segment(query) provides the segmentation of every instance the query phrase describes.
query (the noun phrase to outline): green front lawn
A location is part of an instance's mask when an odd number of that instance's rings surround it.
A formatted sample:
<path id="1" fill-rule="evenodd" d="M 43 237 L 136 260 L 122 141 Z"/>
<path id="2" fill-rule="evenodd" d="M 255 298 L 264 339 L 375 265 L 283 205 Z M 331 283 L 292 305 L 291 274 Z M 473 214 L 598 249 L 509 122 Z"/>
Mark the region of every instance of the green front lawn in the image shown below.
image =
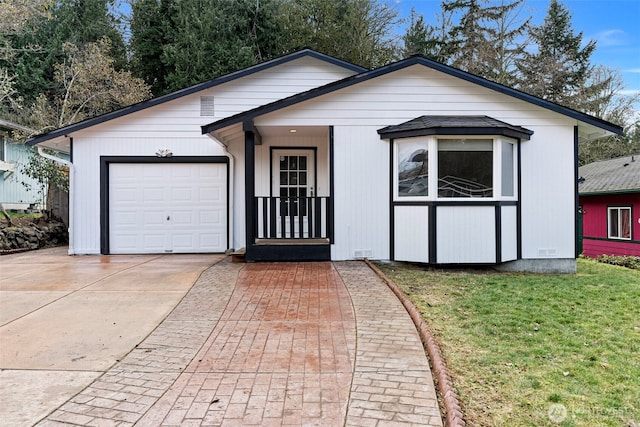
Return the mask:
<path id="1" fill-rule="evenodd" d="M 405 264 L 384 264 L 379 266 L 411 299 L 431 327 L 439 342 L 459 396 L 469 426 L 640 426 L 640 271 L 579 259 L 577 275 L 548 275 L 467 270 L 445 271 Z"/>

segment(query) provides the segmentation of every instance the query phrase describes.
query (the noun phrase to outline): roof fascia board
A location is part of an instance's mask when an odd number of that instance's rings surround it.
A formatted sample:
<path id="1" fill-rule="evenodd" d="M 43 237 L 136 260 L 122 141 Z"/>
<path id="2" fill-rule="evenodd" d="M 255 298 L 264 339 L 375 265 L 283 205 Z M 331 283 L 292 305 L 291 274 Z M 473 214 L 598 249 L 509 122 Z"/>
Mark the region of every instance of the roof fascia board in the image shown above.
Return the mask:
<path id="1" fill-rule="evenodd" d="M 519 132 L 513 129 L 494 127 L 451 127 L 449 128 L 434 128 L 407 130 L 401 131 L 380 133 L 381 139 L 393 139 L 414 137 L 436 135 L 445 135 L 449 136 L 456 135 L 496 135 L 525 140 L 529 140 L 533 133 Z"/>
<path id="2" fill-rule="evenodd" d="M 351 86 L 400 69 L 406 68 L 417 63 L 409 59 L 391 64 L 369 71 L 364 72 L 326 85 L 293 95 L 289 97 L 243 112 L 237 114 L 206 125 L 201 126 L 203 134 L 215 131 L 235 123 L 253 119 L 259 116 L 273 112 L 304 101 L 328 94 L 343 88 Z"/>
<path id="3" fill-rule="evenodd" d="M 421 56 L 413 56 L 403 60 L 335 82 L 259 107 L 238 114 L 201 127 L 203 134 L 223 128 L 233 123 L 253 118 L 276 111 L 307 100 L 317 97 L 396 71 L 418 64 L 467 81 L 561 114 L 619 135 L 623 135 L 623 128 L 606 121 L 525 93 L 520 91 L 488 80 L 449 66 L 433 61 Z"/>
<path id="4" fill-rule="evenodd" d="M 640 189 L 629 189 L 613 190 L 607 191 L 605 190 L 601 191 L 583 192 L 579 192 L 579 196 L 600 196 L 613 195 L 632 194 L 636 194 L 640 193 Z"/>
<path id="5" fill-rule="evenodd" d="M 7 120 L 1 119 L 0 120 L 0 127 L 13 131 L 33 132 L 33 129 L 27 127 Z"/>
<path id="6" fill-rule="evenodd" d="M 623 135 L 623 128 L 606 121 L 552 102 L 500 84 L 446 65 L 433 61 L 420 56 L 421 63 L 429 67 L 442 72 L 485 87 L 516 98 L 567 116 L 586 123 L 619 135 Z"/>
<path id="7" fill-rule="evenodd" d="M 305 57 L 312 57 L 350 70 L 360 74 L 368 69 L 359 66 L 318 52 L 311 49 L 304 49 L 299 51 L 248 67 L 202 83 L 145 101 L 108 113 L 57 129 L 48 133 L 35 136 L 28 141 L 28 145 L 35 145 L 43 142 L 52 139 L 121 117 L 161 104 L 207 89 L 289 62 Z"/>

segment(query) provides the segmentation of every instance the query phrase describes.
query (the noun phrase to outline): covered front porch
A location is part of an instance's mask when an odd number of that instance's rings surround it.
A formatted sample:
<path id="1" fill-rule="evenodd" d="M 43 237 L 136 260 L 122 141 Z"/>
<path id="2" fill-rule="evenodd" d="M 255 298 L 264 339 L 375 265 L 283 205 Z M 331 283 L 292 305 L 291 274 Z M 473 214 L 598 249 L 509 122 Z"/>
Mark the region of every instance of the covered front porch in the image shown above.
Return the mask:
<path id="1" fill-rule="evenodd" d="M 236 156 L 244 170 L 244 177 L 236 175 L 236 185 L 244 179 L 244 198 L 235 202 L 236 208 L 244 208 L 245 218 L 244 258 L 248 261 L 319 261 L 331 259 L 331 245 L 334 239 L 333 160 L 333 129 L 329 126 L 255 126 L 249 122 L 243 122 L 210 133 Z"/>

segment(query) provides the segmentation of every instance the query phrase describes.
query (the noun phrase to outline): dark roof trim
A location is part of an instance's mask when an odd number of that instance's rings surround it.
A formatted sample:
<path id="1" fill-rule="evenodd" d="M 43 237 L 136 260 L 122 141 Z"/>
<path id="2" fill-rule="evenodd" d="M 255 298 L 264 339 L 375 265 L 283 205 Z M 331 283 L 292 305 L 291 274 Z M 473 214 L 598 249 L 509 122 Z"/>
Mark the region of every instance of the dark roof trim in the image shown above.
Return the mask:
<path id="1" fill-rule="evenodd" d="M 434 61 L 421 56 L 413 56 L 406 59 L 332 83 L 259 107 L 229 117 L 207 125 L 202 126 L 202 133 L 206 134 L 244 120 L 252 120 L 256 117 L 317 97 L 396 71 L 418 64 L 470 82 L 550 110 L 619 135 L 623 134 L 623 128 L 606 121 L 525 93 L 449 66 Z"/>
<path id="2" fill-rule="evenodd" d="M 382 139 L 393 139 L 414 137 L 430 135 L 500 135 L 522 140 L 529 140 L 531 136 L 534 132 L 528 129 L 510 124 L 487 116 L 422 116 L 398 125 L 388 126 L 378 131 Z"/>
<path id="3" fill-rule="evenodd" d="M 57 129 L 48 133 L 35 136 L 28 141 L 28 145 L 34 145 L 114 119 L 164 103 L 247 76 L 307 56 L 327 62 L 361 74 L 368 69 L 356 65 L 318 52 L 311 49 L 304 49 L 299 51 L 252 66 L 187 88 L 129 106 L 124 108 Z"/>

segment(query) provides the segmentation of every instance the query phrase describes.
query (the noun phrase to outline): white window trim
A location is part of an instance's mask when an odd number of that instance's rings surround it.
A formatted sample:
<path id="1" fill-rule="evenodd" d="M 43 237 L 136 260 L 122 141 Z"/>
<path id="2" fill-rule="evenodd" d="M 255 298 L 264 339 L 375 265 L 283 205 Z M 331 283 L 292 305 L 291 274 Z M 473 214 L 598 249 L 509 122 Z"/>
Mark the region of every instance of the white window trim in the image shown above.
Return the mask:
<path id="1" fill-rule="evenodd" d="M 632 210 L 631 206 L 612 206 L 607 208 L 607 235 L 608 239 L 615 240 L 623 240 L 628 241 L 632 240 L 633 225 L 633 221 Z M 621 235 L 622 218 L 621 211 L 625 210 L 629 211 L 629 219 L 630 217 L 629 226 L 629 237 L 612 236 L 610 233 L 611 231 L 611 225 L 610 221 L 611 217 L 611 212 L 615 210 L 619 211 L 617 212 L 619 228 L 618 231 Z"/>
<path id="2" fill-rule="evenodd" d="M 517 201 L 519 197 L 518 191 L 519 187 L 518 164 L 518 146 L 517 141 L 510 138 L 493 135 L 436 135 L 430 136 L 396 139 L 393 142 L 393 202 L 420 202 L 431 201 L 464 202 L 475 201 L 479 203 L 497 201 Z M 438 197 L 438 139 L 493 139 L 493 197 L 473 198 L 456 198 Z M 428 164 L 429 176 L 428 180 L 429 196 L 398 196 L 398 145 L 405 141 L 425 141 L 428 148 Z M 502 142 L 513 144 L 513 174 L 514 196 L 502 196 Z"/>

